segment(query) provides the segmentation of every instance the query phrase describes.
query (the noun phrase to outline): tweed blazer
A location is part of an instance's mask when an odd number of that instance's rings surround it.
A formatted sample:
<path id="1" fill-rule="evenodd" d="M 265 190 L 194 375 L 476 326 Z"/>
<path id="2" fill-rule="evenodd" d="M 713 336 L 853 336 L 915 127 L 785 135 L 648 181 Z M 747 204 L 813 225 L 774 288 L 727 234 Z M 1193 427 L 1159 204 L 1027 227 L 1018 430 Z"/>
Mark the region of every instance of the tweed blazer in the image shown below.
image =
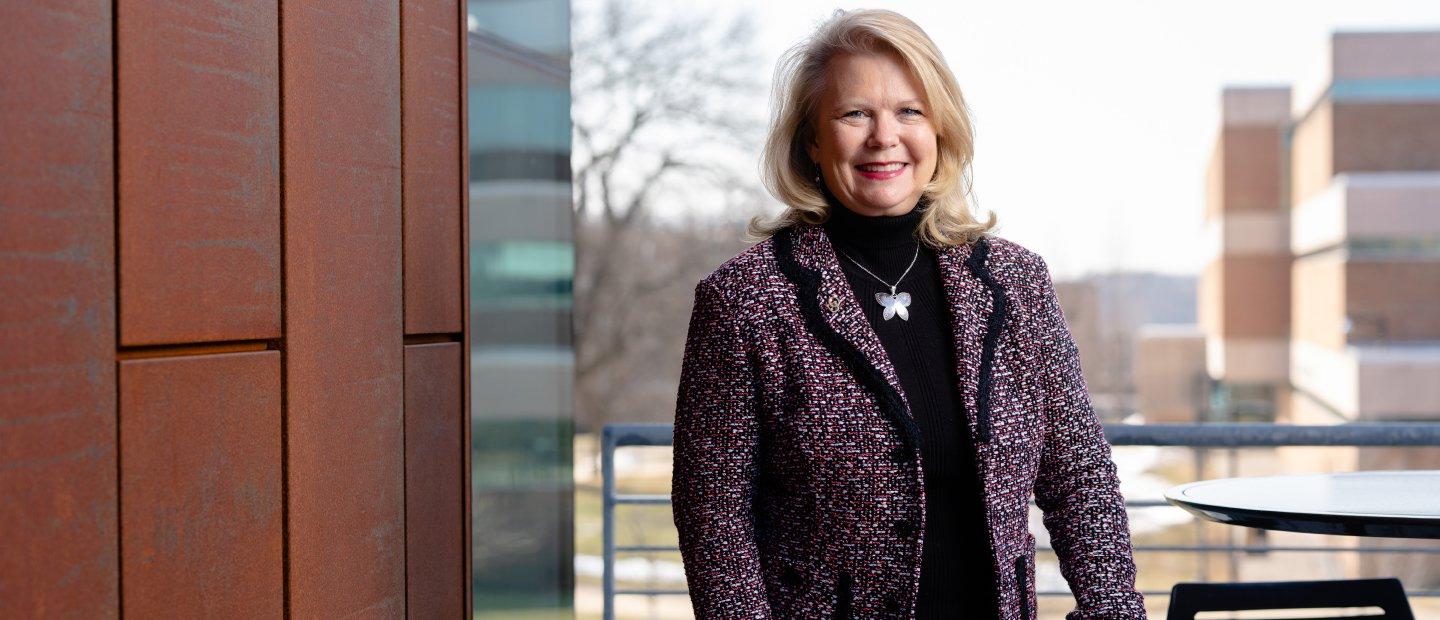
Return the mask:
<path id="1" fill-rule="evenodd" d="M 925 514 L 924 469 L 918 431 L 893 366 L 849 285 L 822 226 L 797 223 L 726 261 L 697 284 L 682 365 L 674 428 L 673 511 L 690 596 L 697 618 L 912 618 L 919 585 Z M 959 388 L 982 487 L 988 531 L 973 533 L 988 538 L 994 572 L 997 609 L 1004 620 L 1035 619 L 1035 538 L 1028 528 L 1029 501 L 1033 495 L 1077 605 L 1066 620 L 1146 618 L 1132 554 L 1127 515 L 1111 453 L 1086 391 L 1076 346 L 1065 322 L 1046 263 L 1039 255 L 1002 237 L 986 235 L 974 242 L 936 252 L 953 330 Z"/>

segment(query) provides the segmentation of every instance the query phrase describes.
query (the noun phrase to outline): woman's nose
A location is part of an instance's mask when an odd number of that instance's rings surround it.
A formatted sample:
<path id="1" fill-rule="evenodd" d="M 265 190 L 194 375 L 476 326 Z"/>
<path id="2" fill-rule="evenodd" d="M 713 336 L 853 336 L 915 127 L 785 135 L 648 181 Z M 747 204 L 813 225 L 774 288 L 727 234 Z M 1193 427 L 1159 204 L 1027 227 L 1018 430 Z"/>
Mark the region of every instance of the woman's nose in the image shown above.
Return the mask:
<path id="1" fill-rule="evenodd" d="M 887 148 L 895 145 L 897 140 L 896 119 L 886 114 L 877 114 L 867 141 L 867 146 L 879 149 Z"/>

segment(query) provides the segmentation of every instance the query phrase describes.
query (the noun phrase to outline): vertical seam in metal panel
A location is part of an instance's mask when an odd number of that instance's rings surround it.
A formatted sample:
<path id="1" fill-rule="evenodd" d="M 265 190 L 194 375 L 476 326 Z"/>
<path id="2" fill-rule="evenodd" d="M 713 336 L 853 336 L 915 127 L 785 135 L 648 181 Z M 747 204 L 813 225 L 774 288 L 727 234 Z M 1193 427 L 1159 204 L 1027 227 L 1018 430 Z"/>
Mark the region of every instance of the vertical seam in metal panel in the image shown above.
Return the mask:
<path id="1" fill-rule="evenodd" d="M 280 272 L 279 276 L 281 333 L 279 338 L 280 352 L 280 454 L 282 526 L 282 605 L 284 618 L 291 617 L 290 547 L 288 433 L 288 363 L 287 260 L 286 215 L 287 209 L 285 117 L 284 108 L 285 86 L 285 52 L 283 22 L 284 1 L 277 1 L 277 117 L 279 205 L 279 236 Z"/>
<path id="2" fill-rule="evenodd" d="M 404 337 L 408 330 L 406 315 L 408 300 L 406 293 L 406 214 L 405 173 L 407 165 L 405 143 L 406 138 L 405 125 L 405 15 L 402 0 L 396 3 L 397 9 L 399 78 L 398 83 L 400 172 L 399 177 L 400 215 L 400 245 L 401 345 L 401 460 L 402 504 L 401 508 L 402 536 L 402 597 L 404 614 L 408 617 L 408 560 L 409 556 L 408 483 L 408 444 L 407 431 L 408 408 L 407 403 L 408 385 L 407 359 Z"/>
<path id="3" fill-rule="evenodd" d="M 114 282 L 115 345 L 118 350 L 122 343 L 120 312 L 120 243 L 121 239 L 120 226 L 120 181 L 121 163 L 120 159 L 119 74 L 120 64 L 118 40 L 118 2 L 112 2 L 111 7 L 112 99 L 112 139 L 113 177 L 112 202 L 113 214 L 112 231 L 114 238 L 113 256 Z"/>
<path id="4" fill-rule="evenodd" d="M 120 365 L 118 354 L 121 341 L 120 298 L 120 243 L 121 239 L 120 224 L 120 118 L 119 114 L 120 98 L 119 83 L 120 63 L 118 39 L 118 2 L 111 2 L 111 20 L 112 101 L 111 117 L 112 123 L 112 225 L 113 243 L 112 252 L 114 280 L 113 303 L 115 323 L 115 344 L 117 355 L 114 368 L 116 384 L 115 395 L 115 439 L 116 511 L 116 570 L 117 616 L 123 618 L 124 610 L 123 569 L 123 492 L 121 432 L 121 404 Z"/>

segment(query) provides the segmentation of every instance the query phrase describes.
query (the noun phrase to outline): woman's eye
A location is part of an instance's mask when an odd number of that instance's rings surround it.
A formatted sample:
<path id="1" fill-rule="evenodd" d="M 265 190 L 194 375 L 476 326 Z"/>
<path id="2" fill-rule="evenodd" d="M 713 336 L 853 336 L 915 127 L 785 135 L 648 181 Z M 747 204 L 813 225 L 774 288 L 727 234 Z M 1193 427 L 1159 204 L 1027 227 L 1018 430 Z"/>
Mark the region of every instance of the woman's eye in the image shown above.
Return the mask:
<path id="1" fill-rule="evenodd" d="M 920 110 L 912 108 L 905 108 L 901 111 L 907 113 L 912 113 L 916 115 L 924 115 Z"/>
<path id="2" fill-rule="evenodd" d="M 846 113 L 841 117 L 852 117 L 857 114 L 864 115 L 864 112 L 860 110 L 853 110 Z"/>

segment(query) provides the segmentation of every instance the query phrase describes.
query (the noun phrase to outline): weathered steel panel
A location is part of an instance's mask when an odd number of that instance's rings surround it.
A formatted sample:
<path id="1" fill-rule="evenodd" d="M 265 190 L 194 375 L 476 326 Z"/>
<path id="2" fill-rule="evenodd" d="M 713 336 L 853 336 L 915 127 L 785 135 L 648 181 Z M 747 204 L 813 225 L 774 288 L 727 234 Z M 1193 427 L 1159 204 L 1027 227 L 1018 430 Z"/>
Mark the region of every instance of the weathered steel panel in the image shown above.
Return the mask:
<path id="1" fill-rule="evenodd" d="M 120 332 L 122 345 L 275 338 L 280 335 L 280 316 L 278 8 L 274 2 L 230 2 L 215 0 L 178 3 L 123 0 L 117 10 L 119 121 Z"/>
<path id="2" fill-rule="evenodd" d="M 403 156 L 405 237 L 404 244 L 405 322 L 406 334 L 461 332 L 461 162 L 458 155 L 460 148 L 460 33 L 457 0 L 416 0 L 403 4 Z"/>
<path id="3" fill-rule="evenodd" d="M 277 351 L 127 360 L 120 363 L 121 562 L 124 614 L 131 617 L 282 617 L 284 612 L 282 511 L 280 355 Z"/>
<path id="4" fill-rule="evenodd" d="M 114 211 L 111 8 L 107 1 L 46 0 L 0 3 L 0 616 L 23 618 L 55 616 L 97 618 L 116 617 L 118 594 L 115 438 Z"/>
<path id="5" fill-rule="evenodd" d="M 405 348 L 405 390 L 407 606 L 409 618 L 453 618 L 465 616 L 464 525 L 463 446 L 461 344 L 452 342 L 409 346 Z"/>
<path id="6" fill-rule="evenodd" d="M 282 4 L 285 301 L 289 507 L 290 612 L 296 617 L 401 616 L 405 613 L 403 459 L 403 301 L 401 251 L 399 6 L 395 0 L 346 3 L 288 0 Z"/>

